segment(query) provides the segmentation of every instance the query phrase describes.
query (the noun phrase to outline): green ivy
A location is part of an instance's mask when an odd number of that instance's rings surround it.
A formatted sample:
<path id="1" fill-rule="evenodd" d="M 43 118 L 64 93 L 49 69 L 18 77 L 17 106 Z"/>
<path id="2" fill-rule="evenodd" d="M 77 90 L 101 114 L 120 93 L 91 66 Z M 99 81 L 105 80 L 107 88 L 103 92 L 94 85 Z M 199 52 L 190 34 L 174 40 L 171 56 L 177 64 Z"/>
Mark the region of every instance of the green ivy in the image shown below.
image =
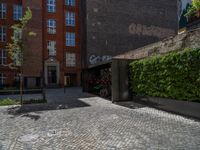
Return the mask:
<path id="1" fill-rule="evenodd" d="M 133 61 L 130 65 L 130 74 L 131 88 L 133 92 L 142 95 L 146 95 L 150 96 L 170 98 L 179 100 L 192 101 L 200 101 L 200 49 L 185 49 L 185 50 L 173 52 L 165 55 L 160 56 L 156 56 L 141 60 Z"/>

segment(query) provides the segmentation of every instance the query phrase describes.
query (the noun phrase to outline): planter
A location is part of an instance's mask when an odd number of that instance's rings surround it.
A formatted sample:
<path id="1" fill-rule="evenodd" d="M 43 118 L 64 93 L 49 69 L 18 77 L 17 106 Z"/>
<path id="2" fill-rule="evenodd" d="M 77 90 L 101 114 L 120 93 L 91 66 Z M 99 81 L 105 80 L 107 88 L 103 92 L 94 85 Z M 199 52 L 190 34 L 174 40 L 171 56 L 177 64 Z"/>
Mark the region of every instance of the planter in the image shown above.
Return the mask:
<path id="1" fill-rule="evenodd" d="M 200 103 L 184 101 L 173 100 L 171 99 L 162 98 L 142 96 L 133 96 L 133 101 L 134 101 L 148 105 L 152 107 L 166 111 L 167 111 L 182 115 L 195 118 L 200 119 Z"/>

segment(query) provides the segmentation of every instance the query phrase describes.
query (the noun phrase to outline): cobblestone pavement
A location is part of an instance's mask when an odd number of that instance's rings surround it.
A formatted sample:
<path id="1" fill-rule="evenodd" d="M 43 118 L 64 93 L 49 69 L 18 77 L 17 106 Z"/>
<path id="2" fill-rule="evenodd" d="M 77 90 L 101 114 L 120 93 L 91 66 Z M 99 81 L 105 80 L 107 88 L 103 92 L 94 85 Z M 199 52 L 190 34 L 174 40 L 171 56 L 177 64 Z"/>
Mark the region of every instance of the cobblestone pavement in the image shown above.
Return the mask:
<path id="1" fill-rule="evenodd" d="M 113 104 L 111 102 L 98 97 L 94 97 L 81 93 L 80 89 L 75 89 L 67 91 L 66 95 L 60 90 L 48 90 L 49 104 L 43 105 L 27 105 L 19 111 L 19 106 L 5 107 L 0 107 L 0 150 L 122 150 L 145 149 L 159 149 L 166 150 L 170 149 L 175 150 L 180 150 L 184 149 L 189 150 L 196 150 L 200 149 L 200 122 L 185 118 L 181 116 L 171 114 L 137 104 L 131 109 Z M 61 101 L 65 103 L 65 105 L 60 105 Z"/>

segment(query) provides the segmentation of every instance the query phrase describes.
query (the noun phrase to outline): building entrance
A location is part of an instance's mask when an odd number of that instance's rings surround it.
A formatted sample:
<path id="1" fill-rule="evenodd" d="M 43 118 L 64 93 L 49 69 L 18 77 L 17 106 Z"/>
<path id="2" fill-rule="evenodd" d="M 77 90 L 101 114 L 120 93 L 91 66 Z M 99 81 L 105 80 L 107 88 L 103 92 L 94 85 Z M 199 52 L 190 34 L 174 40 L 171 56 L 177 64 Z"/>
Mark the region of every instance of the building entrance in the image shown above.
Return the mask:
<path id="1" fill-rule="evenodd" d="M 57 70 L 56 66 L 48 66 L 47 70 L 48 68 L 48 83 L 49 85 L 53 85 L 57 84 Z"/>

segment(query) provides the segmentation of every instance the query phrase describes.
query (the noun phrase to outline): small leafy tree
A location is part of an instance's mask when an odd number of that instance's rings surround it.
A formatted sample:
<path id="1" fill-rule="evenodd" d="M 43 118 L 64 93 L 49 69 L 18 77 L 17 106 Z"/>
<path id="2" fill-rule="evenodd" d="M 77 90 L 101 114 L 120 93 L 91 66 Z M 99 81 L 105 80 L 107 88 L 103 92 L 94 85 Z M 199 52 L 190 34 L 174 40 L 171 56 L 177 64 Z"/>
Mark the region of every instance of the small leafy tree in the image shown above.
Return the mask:
<path id="1" fill-rule="evenodd" d="M 198 13 L 200 10 L 200 0 L 192 0 L 192 4 L 190 8 L 189 8 L 187 13 L 186 14 L 187 17 L 192 17 L 193 16 L 200 15 Z"/>
<path id="2" fill-rule="evenodd" d="M 30 37 L 36 36 L 36 33 L 28 31 L 27 29 L 27 25 L 32 18 L 32 12 L 29 7 L 26 9 L 24 16 L 20 19 L 19 23 L 12 25 L 11 29 L 13 29 L 13 35 L 11 38 L 11 42 L 7 44 L 7 48 L 9 53 L 10 58 L 12 61 L 11 65 L 10 63 L 9 66 L 12 70 L 13 69 L 19 70 L 20 74 L 20 88 L 21 106 L 23 102 L 23 72 L 24 56 L 24 52 L 27 50 L 28 46 L 27 42 L 27 38 Z"/>

